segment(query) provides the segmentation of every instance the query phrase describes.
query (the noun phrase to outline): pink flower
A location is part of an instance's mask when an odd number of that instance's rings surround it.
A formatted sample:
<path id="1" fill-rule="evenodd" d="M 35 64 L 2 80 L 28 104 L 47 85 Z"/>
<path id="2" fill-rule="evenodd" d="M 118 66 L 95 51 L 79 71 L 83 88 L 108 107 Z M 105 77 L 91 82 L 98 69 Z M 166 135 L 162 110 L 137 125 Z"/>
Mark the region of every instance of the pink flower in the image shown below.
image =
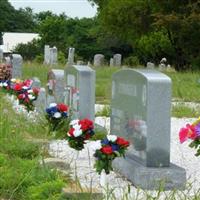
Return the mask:
<path id="1" fill-rule="evenodd" d="M 187 124 L 186 127 L 180 129 L 179 134 L 179 139 L 181 143 L 185 142 L 188 138 L 191 139 L 193 139 L 194 140 L 197 136 L 195 129 L 195 127 L 193 125 Z"/>

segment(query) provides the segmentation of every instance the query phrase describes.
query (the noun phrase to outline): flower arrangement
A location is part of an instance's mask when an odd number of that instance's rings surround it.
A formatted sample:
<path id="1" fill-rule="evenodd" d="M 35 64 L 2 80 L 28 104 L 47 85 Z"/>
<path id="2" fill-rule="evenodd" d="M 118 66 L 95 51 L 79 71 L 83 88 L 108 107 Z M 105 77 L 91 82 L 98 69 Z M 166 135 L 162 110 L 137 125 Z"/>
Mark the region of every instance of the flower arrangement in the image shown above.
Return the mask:
<path id="1" fill-rule="evenodd" d="M 93 129 L 94 129 L 94 126 L 93 121 L 90 120 L 86 118 L 85 119 L 79 120 L 74 120 L 70 122 L 70 127 L 69 131 L 67 135 L 67 139 L 70 146 L 71 147 L 79 151 L 80 149 L 81 151 L 84 147 L 85 141 L 90 139 L 95 133 Z"/>
<path id="2" fill-rule="evenodd" d="M 66 120 L 68 117 L 68 113 L 69 107 L 66 105 L 62 103 L 58 104 L 54 103 L 51 103 L 47 109 L 46 107 L 46 118 L 48 122 L 49 126 L 49 130 L 50 132 L 57 131 L 63 128 L 66 123 L 67 123 L 68 126 L 68 122 L 69 124 L 68 120 Z"/>
<path id="3" fill-rule="evenodd" d="M 192 148 L 198 149 L 197 150 L 197 154 L 196 152 L 195 156 L 199 156 L 200 154 L 200 116 L 194 123 L 190 124 L 186 124 L 186 126 L 180 129 L 179 133 L 179 137 L 180 143 L 182 143 L 186 141 L 187 139 L 191 139 L 193 141 L 188 145 Z"/>
<path id="4" fill-rule="evenodd" d="M 20 90 L 19 94 L 17 94 L 17 97 L 19 101 L 19 104 L 23 104 L 26 108 L 28 112 L 34 110 L 34 106 L 33 102 L 37 99 L 39 91 L 39 89 L 38 88 L 35 88 L 31 89 L 24 89 Z M 21 87 L 23 88 L 26 86 Z"/>
<path id="5" fill-rule="evenodd" d="M 0 83 L 0 88 L 1 88 L 8 92 L 10 90 L 10 86 L 11 82 L 10 80 L 1 80 Z"/>
<path id="6" fill-rule="evenodd" d="M 125 156 L 125 153 L 129 145 L 129 141 L 128 141 L 121 137 L 118 137 L 114 135 L 108 135 L 107 137 L 102 140 L 101 139 L 101 143 L 100 148 L 95 151 L 94 156 L 96 159 L 94 167 L 95 167 L 97 172 L 98 172 L 100 175 L 102 171 L 105 170 L 105 173 L 108 174 L 113 170 L 112 166 L 112 162 L 116 157 Z"/>

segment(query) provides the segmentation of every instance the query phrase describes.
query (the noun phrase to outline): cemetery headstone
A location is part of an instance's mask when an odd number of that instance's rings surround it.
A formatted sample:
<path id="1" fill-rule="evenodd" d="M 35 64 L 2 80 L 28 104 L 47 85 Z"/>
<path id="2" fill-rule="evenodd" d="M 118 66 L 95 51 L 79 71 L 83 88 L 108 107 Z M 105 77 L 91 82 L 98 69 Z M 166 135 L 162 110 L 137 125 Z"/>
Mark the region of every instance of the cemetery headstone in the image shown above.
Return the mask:
<path id="1" fill-rule="evenodd" d="M 0 47 L 0 64 L 2 62 L 3 58 L 3 51 Z"/>
<path id="2" fill-rule="evenodd" d="M 95 71 L 93 70 L 89 67 L 85 65 L 73 65 L 72 67 L 68 67 L 66 70 L 66 80 L 65 97 L 64 102 L 69 105 L 72 111 L 72 118 L 75 119 L 79 119 L 88 118 L 92 120 L 94 120 L 95 110 L 94 112 L 95 102 Z"/>
<path id="3" fill-rule="evenodd" d="M 49 86 L 48 88 L 49 94 L 54 96 L 55 100 L 56 103 L 60 103 L 64 101 L 64 97 L 63 95 L 65 86 L 64 75 L 64 70 L 54 69 L 52 69 L 48 74 L 48 86 Z"/>
<path id="4" fill-rule="evenodd" d="M 114 66 L 119 66 L 117 67 L 121 66 L 122 55 L 120 54 L 115 54 L 113 57 Z"/>
<path id="5" fill-rule="evenodd" d="M 74 58 L 75 48 L 69 48 L 68 53 L 67 67 L 68 66 L 72 66 L 74 63 Z"/>
<path id="6" fill-rule="evenodd" d="M 50 64 L 50 46 L 49 45 L 45 45 L 44 50 L 44 64 Z"/>
<path id="7" fill-rule="evenodd" d="M 22 76 L 22 66 L 23 60 L 21 55 L 17 54 L 12 54 L 12 61 L 11 59 L 12 65 L 12 78 L 21 78 Z"/>
<path id="8" fill-rule="evenodd" d="M 33 80 L 32 87 L 40 88 L 41 86 L 41 82 L 38 77 L 33 77 L 32 80 Z"/>
<path id="9" fill-rule="evenodd" d="M 46 96 L 46 92 L 45 88 L 40 88 L 40 89 L 37 100 L 34 102 L 34 104 L 36 108 L 37 111 L 41 113 L 44 113 L 47 106 L 48 106 L 47 103 Z M 51 103 L 53 103 L 52 101 Z"/>
<path id="10" fill-rule="evenodd" d="M 96 54 L 94 57 L 94 66 L 97 67 L 105 65 L 104 64 L 104 55 L 102 54 Z"/>
<path id="11" fill-rule="evenodd" d="M 50 65 L 56 65 L 57 63 L 57 48 L 55 47 L 51 48 L 50 49 Z"/>
<path id="12" fill-rule="evenodd" d="M 112 58 L 110 58 L 110 67 L 114 66 L 114 59 Z"/>
<path id="13" fill-rule="evenodd" d="M 85 63 L 81 60 L 78 60 L 77 63 L 77 65 L 83 65 Z"/>
<path id="14" fill-rule="evenodd" d="M 118 159 L 114 162 L 114 166 L 130 180 L 136 185 L 144 189 L 158 189 L 161 183 L 164 181 L 164 189 L 183 188 L 185 184 L 186 178 L 185 170 L 171 163 L 170 162 L 170 117 L 171 95 L 171 81 L 169 77 L 159 72 L 152 70 L 141 70 L 125 69 L 117 72 L 113 75 L 112 84 L 111 120 L 111 134 L 115 134 L 126 138 L 131 144 L 126 159 Z"/>
<path id="15" fill-rule="evenodd" d="M 154 69 L 155 67 L 154 63 L 150 62 L 147 62 L 147 69 Z"/>

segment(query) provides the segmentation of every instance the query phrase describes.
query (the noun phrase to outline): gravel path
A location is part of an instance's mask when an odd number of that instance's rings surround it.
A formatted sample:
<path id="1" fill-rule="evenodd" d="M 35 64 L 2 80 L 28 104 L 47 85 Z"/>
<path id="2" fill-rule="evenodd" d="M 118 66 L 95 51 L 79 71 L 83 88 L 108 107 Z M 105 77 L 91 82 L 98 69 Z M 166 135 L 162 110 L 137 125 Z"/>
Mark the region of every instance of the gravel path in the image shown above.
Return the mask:
<path id="1" fill-rule="evenodd" d="M 90 142 L 85 145 L 85 149 L 78 153 L 74 150 L 69 147 L 66 141 L 57 140 L 50 143 L 49 151 L 50 155 L 60 158 L 70 163 L 72 171 L 72 177 L 78 177 L 81 185 L 87 187 L 100 188 L 100 177 L 95 171 L 93 167 L 94 161 L 93 154 L 97 145 L 98 145 L 99 141 L 94 142 Z M 171 162 L 180 166 L 186 169 L 188 183 L 193 183 L 191 188 L 189 188 L 190 191 L 185 191 L 185 193 L 192 195 L 193 191 L 199 190 L 200 183 L 200 170 L 199 172 L 200 165 L 199 158 L 194 156 L 195 150 L 188 147 L 189 141 L 184 143 L 185 144 L 180 144 L 178 138 L 178 132 L 181 127 L 185 126 L 186 123 L 191 123 L 196 119 L 190 118 L 181 118 L 183 119 L 171 118 Z M 122 176 L 112 171 L 107 177 L 107 181 L 110 189 L 114 189 L 113 193 L 118 199 L 123 198 L 129 187 L 130 192 L 128 196 L 132 200 L 137 194 L 137 189 L 128 181 Z M 109 130 L 109 118 L 98 117 L 95 121 L 105 127 Z M 140 191 L 140 195 L 144 195 L 147 193 L 144 191 Z M 151 191 L 150 193 L 155 196 L 156 195 L 156 191 Z M 144 196 L 140 197 L 144 199 Z"/>

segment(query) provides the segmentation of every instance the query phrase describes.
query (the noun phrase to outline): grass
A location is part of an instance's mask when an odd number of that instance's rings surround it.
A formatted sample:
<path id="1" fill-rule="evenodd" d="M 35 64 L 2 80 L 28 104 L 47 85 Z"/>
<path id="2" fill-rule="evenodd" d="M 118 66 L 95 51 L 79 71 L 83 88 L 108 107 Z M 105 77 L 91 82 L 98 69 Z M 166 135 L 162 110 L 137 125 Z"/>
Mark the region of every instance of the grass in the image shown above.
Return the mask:
<path id="1" fill-rule="evenodd" d="M 35 123 L 32 124 L 20 116 L 15 114 L 10 105 L 5 101 L 1 92 L 0 93 L 0 138 L 0 199 L 20 199 L 24 200 L 33 199 L 33 200 L 40 199 L 53 199 L 57 196 L 60 195 L 62 187 L 68 183 L 69 179 L 61 176 L 57 171 L 49 169 L 47 166 L 38 164 L 40 160 L 44 157 L 44 153 L 39 145 L 25 140 L 28 138 L 35 138 L 39 136 L 42 138 L 46 138 L 45 129 L 39 125 Z"/>

